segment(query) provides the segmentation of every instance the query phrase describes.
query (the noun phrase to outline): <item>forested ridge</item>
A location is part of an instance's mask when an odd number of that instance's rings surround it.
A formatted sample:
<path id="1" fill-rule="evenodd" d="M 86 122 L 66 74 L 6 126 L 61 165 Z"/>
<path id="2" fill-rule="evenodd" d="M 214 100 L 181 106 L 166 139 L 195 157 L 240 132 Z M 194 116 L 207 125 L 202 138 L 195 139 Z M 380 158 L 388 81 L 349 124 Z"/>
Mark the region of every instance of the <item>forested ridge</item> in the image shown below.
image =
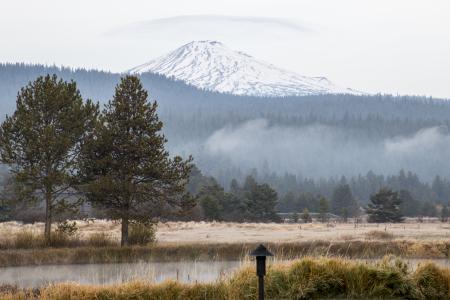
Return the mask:
<path id="1" fill-rule="evenodd" d="M 205 176 L 213 176 L 227 192 L 234 178 L 242 185 L 248 175 L 252 175 L 258 182 L 267 183 L 277 191 L 280 199 L 291 193 L 298 199 L 305 195 L 321 195 L 330 198 L 337 186 L 348 183 L 355 198 L 362 204 L 367 203 L 371 194 L 384 186 L 397 190 L 408 190 L 414 198 L 421 202 L 447 203 L 450 196 L 450 169 L 448 147 L 448 128 L 450 124 L 450 104 L 447 100 L 416 96 L 366 95 L 332 95 L 274 98 L 264 98 L 229 95 L 200 90 L 178 81 L 155 74 L 146 73 L 140 76 L 143 85 L 149 92 L 149 99 L 158 101 L 158 113 L 164 124 L 163 132 L 168 140 L 169 151 L 184 157 L 193 154 L 194 162 Z M 114 88 L 120 81 L 121 74 L 92 70 L 64 68 L 52 66 L 17 64 L 0 64 L 0 103 L 1 119 L 14 111 L 17 93 L 20 89 L 39 75 L 54 74 L 65 80 L 75 80 L 82 96 L 104 104 L 112 97 Z M 411 149 L 420 149 L 413 153 L 403 153 L 406 144 Z M 237 142 L 237 145 L 217 144 L 217 141 Z M 342 157 L 342 164 L 333 164 L 328 163 Z M 241 141 L 249 141 L 252 147 L 246 148 Z M 255 125 L 254 120 L 265 121 Z M 377 157 L 379 151 L 388 151 Z"/>

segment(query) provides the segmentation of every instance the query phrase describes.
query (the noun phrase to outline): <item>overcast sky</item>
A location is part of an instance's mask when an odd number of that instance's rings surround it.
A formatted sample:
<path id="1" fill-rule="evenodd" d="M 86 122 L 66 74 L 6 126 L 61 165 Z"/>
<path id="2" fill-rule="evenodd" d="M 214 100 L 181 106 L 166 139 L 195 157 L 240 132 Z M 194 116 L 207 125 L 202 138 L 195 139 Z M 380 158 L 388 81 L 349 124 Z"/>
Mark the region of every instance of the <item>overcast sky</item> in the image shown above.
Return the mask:
<path id="1" fill-rule="evenodd" d="M 336 84 L 368 92 L 430 95 L 438 97 L 450 97 L 450 0 L 421 1 L 411 0 L 234 0 L 221 1 L 201 0 L 169 0 L 159 1 L 137 0 L 73 0 L 0 0 L 0 62 L 28 62 L 92 68 L 115 71 L 125 71 L 193 40 L 213 39 L 221 41 L 233 49 L 242 51 L 281 67 L 309 76 L 326 76 Z"/>

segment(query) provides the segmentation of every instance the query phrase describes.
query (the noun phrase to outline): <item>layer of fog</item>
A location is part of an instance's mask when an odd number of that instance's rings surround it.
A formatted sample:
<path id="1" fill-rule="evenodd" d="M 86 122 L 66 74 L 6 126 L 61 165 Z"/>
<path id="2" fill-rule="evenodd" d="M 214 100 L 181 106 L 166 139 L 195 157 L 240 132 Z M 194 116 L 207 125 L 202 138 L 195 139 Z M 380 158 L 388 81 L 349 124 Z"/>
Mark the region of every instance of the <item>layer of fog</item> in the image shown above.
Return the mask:
<path id="1" fill-rule="evenodd" d="M 10 267 L 2 268 L 2 272 L 0 272 L 0 283 L 7 284 L 24 288 L 35 288 L 52 284 L 64 282 L 73 282 L 81 284 L 93 284 L 97 285 L 112 284 L 134 281 L 139 281 L 162 282 L 166 280 L 176 280 L 183 283 L 202 282 L 212 282 L 226 275 L 231 273 L 240 266 L 241 262 L 237 261 L 210 261 L 206 262 L 188 261 L 182 262 L 147 262 L 111 264 L 92 264 L 70 265 L 50 265 Z"/>
<path id="2" fill-rule="evenodd" d="M 358 131 L 351 131 L 317 124 L 304 127 L 293 127 L 273 126 L 263 119 L 257 119 L 235 126 L 228 126 L 216 131 L 201 144 L 179 145 L 174 149 L 182 150 L 185 154 L 188 150 L 193 154 L 196 162 L 204 172 L 214 175 L 222 168 L 238 168 L 244 173 L 256 167 L 261 171 L 268 171 L 282 174 L 286 172 L 310 178 L 319 178 L 338 177 L 342 175 L 353 176 L 366 173 L 371 170 L 377 174 L 396 174 L 402 169 L 415 172 L 424 180 L 430 180 L 437 174 L 445 176 L 450 176 L 450 135 L 446 127 L 435 127 L 423 129 L 410 136 L 402 136 L 381 140 L 371 140 Z"/>

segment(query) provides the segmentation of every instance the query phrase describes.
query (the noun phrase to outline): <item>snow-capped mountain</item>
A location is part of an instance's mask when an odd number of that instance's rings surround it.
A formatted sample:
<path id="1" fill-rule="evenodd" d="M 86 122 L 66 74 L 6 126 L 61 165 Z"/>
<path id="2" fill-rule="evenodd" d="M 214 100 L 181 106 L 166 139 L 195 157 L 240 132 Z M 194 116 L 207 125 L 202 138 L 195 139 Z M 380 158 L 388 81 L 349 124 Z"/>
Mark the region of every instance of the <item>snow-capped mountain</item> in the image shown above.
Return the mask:
<path id="1" fill-rule="evenodd" d="M 354 90 L 337 86 L 324 77 L 307 77 L 277 67 L 269 63 L 257 60 L 249 55 L 230 49 L 220 42 L 214 41 L 195 41 L 182 46 L 174 51 L 130 70 L 129 73 L 139 73 L 150 72 L 160 74 L 183 81 L 198 88 L 213 91 L 238 95 L 263 96 L 267 97 L 301 95 L 332 94 L 362 94 Z"/>

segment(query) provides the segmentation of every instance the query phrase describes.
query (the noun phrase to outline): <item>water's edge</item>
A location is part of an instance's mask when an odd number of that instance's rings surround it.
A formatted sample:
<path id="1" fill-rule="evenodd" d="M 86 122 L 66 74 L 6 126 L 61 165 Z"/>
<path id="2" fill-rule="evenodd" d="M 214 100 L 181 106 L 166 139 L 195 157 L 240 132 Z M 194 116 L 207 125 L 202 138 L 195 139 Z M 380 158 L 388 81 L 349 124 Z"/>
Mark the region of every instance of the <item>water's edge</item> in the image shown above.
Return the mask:
<path id="1" fill-rule="evenodd" d="M 90 284 L 101 285 L 127 282 L 135 280 L 139 280 L 151 282 L 161 282 L 169 279 L 187 283 L 204 282 L 212 282 L 228 275 L 243 265 L 244 261 L 182 261 L 178 262 L 151 262 L 99 264 L 73 265 L 54 265 L 32 266 L 8 267 L 0 268 L 0 285 L 6 284 L 26 288 L 42 287 L 51 283 L 70 282 L 74 282 L 82 284 Z M 450 268 L 450 259 L 434 259 L 430 260 L 420 259 L 404 259 L 413 270 L 420 262 L 431 261 L 440 266 Z M 367 260 L 374 263 L 377 260 Z"/>

